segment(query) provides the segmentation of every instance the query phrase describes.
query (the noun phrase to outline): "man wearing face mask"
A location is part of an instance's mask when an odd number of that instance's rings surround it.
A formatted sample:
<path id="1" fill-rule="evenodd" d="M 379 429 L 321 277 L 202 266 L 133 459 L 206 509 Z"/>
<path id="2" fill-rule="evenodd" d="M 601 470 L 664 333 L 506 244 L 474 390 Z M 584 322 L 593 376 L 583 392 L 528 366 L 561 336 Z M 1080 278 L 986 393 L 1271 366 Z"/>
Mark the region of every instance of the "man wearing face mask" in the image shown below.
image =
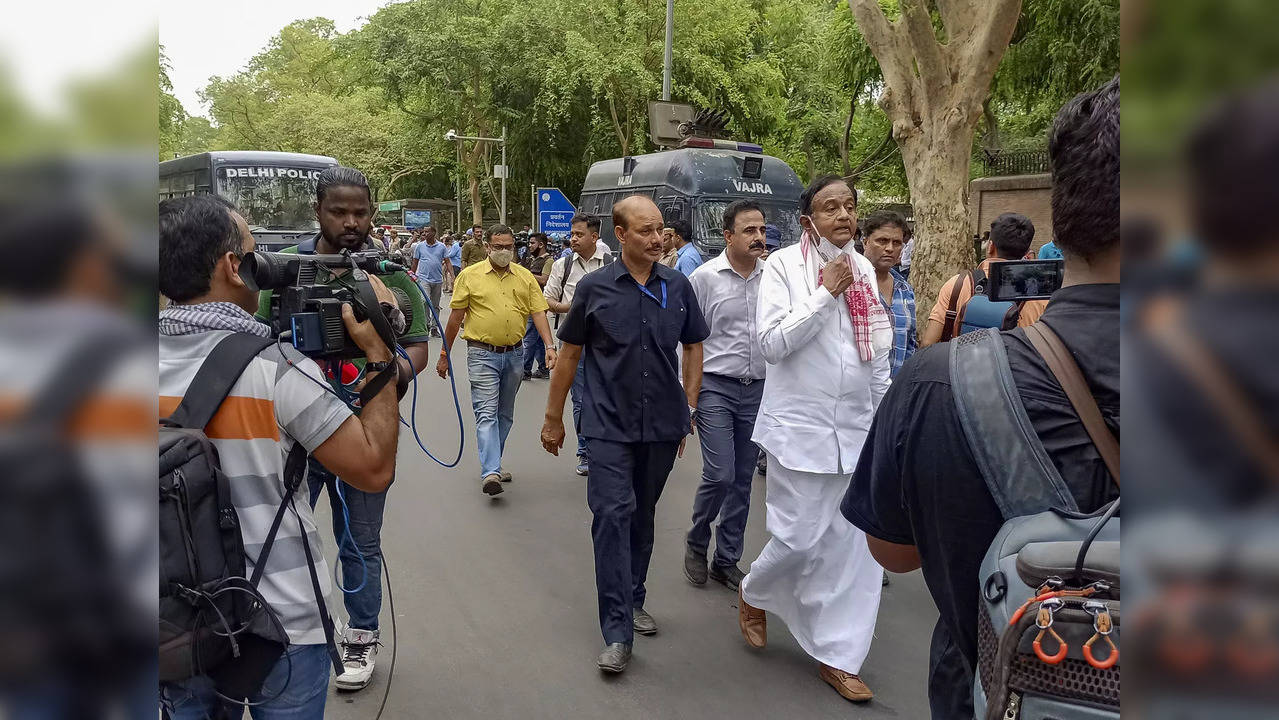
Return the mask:
<path id="1" fill-rule="evenodd" d="M 444 345 L 437 363 L 437 371 L 442 379 L 448 375 L 448 354 L 465 320 L 464 338 L 467 345 L 467 367 L 476 422 L 477 446 L 481 467 L 481 490 L 492 497 L 504 491 L 501 483 L 512 481 L 512 474 L 502 468 L 502 455 L 514 418 L 515 398 L 522 381 L 523 363 L 523 339 L 527 322 L 531 319 L 545 346 L 546 368 L 554 369 L 557 356 L 546 317 L 547 304 L 538 281 L 528 269 L 514 262 L 515 239 L 510 227 L 498 224 L 489 229 L 489 257 L 466 268 L 457 276 L 450 305 L 452 309 L 445 332 Z"/>
<path id="2" fill-rule="evenodd" d="M 849 701 L 868 701 L 873 693 L 858 677 L 875 629 L 883 572 L 870 554 L 864 533 L 840 517 L 839 505 L 855 467 L 875 409 L 889 385 L 892 324 L 876 294 L 874 266 L 853 250 L 858 203 L 854 189 L 837 175 L 816 179 L 800 197 L 803 234 L 798 244 L 776 250 L 764 266 L 755 321 L 768 376 L 753 438 L 768 454 L 766 526 L 772 537 L 740 584 L 739 625 L 747 644 L 760 649 L 766 644 L 766 610 L 780 616 L 802 648 L 820 663 L 819 676 Z"/>

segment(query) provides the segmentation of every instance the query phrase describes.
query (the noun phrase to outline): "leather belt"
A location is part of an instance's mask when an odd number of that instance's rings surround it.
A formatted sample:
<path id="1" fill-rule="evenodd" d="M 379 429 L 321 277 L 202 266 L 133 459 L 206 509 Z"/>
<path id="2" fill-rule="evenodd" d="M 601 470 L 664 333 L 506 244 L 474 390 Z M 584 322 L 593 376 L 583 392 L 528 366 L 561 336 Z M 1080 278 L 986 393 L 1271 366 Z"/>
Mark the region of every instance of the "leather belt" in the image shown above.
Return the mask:
<path id="1" fill-rule="evenodd" d="M 729 381 L 739 383 L 743 385 L 749 385 L 756 382 L 762 382 L 762 379 L 746 378 L 740 378 L 714 373 L 706 373 L 704 374 L 709 375 Z"/>
<path id="2" fill-rule="evenodd" d="M 497 353 L 507 353 L 521 347 L 520 345 L 497 346 L 479 341 L 467 339 L 466 342 L 469 347 L 474 347 Z"/>

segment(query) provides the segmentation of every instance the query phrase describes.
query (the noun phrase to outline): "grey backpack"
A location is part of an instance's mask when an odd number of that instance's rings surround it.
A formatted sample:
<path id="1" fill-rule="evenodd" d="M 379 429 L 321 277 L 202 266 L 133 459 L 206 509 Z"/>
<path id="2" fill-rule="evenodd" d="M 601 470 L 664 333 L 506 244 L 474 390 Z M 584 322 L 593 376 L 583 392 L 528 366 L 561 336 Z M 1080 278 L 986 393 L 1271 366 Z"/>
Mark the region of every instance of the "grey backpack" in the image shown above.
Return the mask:
<path id="1" fill-rule="evenodd" d="M 1104 720 L 1120 718 L 1120 669 L 1119 665 L 1120 581 L 1118 498 L 1093 514 L 1083 513 L 1035 433 L 1013 382 L 1002 338 L 996 329 L 985 329 L 952 340 L 950 375 L 960 422 L 981 473 L 1005 521 L 986 553 L 979 574 L 978 665 L 973 688 L 975 717 L 990 720 Z M 1048 327 L 1037 322 L 1024 330 L 1067 394 L 1115 482 L 1119 484 L 1119 445 L 1103 420 L 1084 379 L 1068 350 Z"/>

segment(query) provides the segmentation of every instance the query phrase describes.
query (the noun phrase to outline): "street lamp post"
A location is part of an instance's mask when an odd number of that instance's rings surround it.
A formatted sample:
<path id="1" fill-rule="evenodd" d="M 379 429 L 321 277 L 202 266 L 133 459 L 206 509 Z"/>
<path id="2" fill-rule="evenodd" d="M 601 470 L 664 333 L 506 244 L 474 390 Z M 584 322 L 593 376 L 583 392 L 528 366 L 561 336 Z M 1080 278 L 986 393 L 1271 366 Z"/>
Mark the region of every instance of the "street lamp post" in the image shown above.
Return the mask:
<path id="1" fill-rule="evenodd" d="M 445 135 L 446 140 L 457 142 L 459 157 L 461 159 L 461 145 L 462 141 L 493 142 L 499 143 L 501 148 L 501 165 L 503 169 L 501 188 L 500 223 L 506 224 L 506 183 L 509 173 L 506 163 L 506 128 L 504 125 L 501 137 L 493 138 L 474 136 L 465 136 L 459 135 L 453 130 L 449 130 Z M 460 184 L 458 204 L 460 216 Z"/>

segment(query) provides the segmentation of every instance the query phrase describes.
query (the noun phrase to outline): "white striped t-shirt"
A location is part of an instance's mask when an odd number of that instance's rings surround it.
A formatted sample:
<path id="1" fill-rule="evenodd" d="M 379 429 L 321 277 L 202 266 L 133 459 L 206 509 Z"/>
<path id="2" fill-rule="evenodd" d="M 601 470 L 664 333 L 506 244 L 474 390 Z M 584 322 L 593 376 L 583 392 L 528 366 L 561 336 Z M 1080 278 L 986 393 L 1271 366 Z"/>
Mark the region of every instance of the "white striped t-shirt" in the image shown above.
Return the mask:
<path id="1" fill-rule="evenodd" d="M 295 441 L 311 452 L 329 438 L 352 413 L 345 403 L 324 389 L 328 385 L 317 365 L 287 344 L 269 346 L 251 361 L 205 430 L 219 455 L 221 467 L 228 479 L 232 501 L 238 516 L 250 575 L 284 494 L 283 475 L 285 460 Z M 330 576 L 308 498 L 307 484 L 304 479 L 294 497 L 297 515 L 287 510 L 266 563 L 259 590 L 278 616 L 293 644 L 321 644 L 325 639 L 302 542 L 308 542 L 328 607 Z M 202 362 L 229 331 L 216 330 L 185 335 L 159 336 L 159 417 L 170 416 L 186 392 Z M 291 368 L 285 357 L 297 367 Z"/>

